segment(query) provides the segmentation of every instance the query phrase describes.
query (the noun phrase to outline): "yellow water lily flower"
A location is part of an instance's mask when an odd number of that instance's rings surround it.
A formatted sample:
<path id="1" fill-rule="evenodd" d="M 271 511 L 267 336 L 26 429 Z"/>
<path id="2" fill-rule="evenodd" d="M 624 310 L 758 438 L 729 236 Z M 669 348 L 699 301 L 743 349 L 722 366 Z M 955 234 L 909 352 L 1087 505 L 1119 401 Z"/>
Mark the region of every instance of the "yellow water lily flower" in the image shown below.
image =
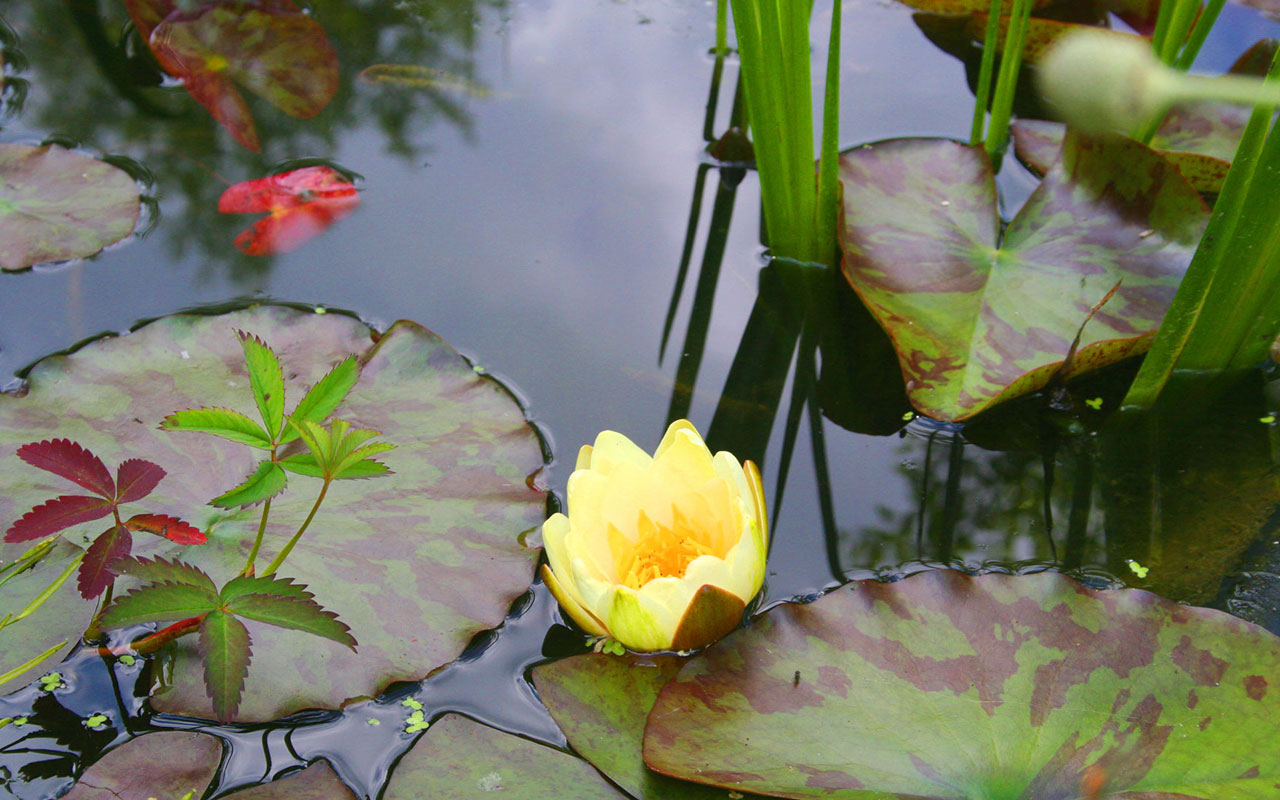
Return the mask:
<path id="1" fill-rule="evenodd" d="M 567 614 L 590 635 L 608 636 L 637 651 L 682 650 L 705 646 L 732 630 L 763 583 L 768 542 L 767 518 L 759 470 L 750 460 L 740 464 L 729 452 L 711 453 L 691 422 L 683 419 L 671 424 L 652 458 L 622 434 L 607 430 L 579 452 L 576 468 L 568 481 L 567 515 L 555 513 L 543 525 L 543 539 L 549 565 L 542 568 L 542 577 Z"/>

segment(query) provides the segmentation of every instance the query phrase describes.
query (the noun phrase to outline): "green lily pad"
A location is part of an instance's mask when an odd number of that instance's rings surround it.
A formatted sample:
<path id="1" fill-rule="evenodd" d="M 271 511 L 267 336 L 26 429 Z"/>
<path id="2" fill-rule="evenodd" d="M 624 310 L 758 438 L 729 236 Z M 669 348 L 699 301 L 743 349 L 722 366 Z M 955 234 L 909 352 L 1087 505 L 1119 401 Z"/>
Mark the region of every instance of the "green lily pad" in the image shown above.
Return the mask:
<path id="1" fill-rule="evenodd" d="M 724 793 L 705 786 L 676 780 L 649 770 L 644 762 L 641 751 L 646 719 L 662 687 L 679 671 L 685 660 L 675 656 L 618 656 L 591 653 L 542 665 L 534 669 L 533 678 L 542 700 L 574 749 L 629 794 L 642 800 L 698 800 L 723 799 Z"/>
<path id="2" fill-rule="evenodd" d="M 727 788 L 795 798 L 1002 800 L 1021 798 L 1165 798 L 1183 800 L 1240 800 L 1273 796 L 1280 773 L 1280 752 L 1273 741 L 1280 712 L 1280 640 L 1262 629 L 1220 612 L 1181 606 L 1140 590 L 1092 591 L 1059 574 L 973 576 L 936 570 L 895 583 L 854 582 L 809 605 L 785 604 L 690 661 L 661 692 L 645 730 L 645 761 L 660 772 Z"/>
<path id="3" fill-rule="evenodd" d="M 365 364 L 359 381 L 335 416 L 380 432 L 399 448 L 379 457 L 394 471 L 389 477 L 334 482 L 316 518 L 280 572 L 314 590 L 317 601 L 338 614 L 359 642 L 357 654 L 334 642 L 249 621 L 254 654 L 238 719 L 266 720 L 309 707 L 335 707 L 347 698 L 374 694 L 390 681 L 418 679 L 457 656 L 475 633 L 501 623 L 511 602 L 527 589 L 540 551 L 522 541 L 544 518 L 545 495 L 531 480 L 544 463 L 539 438 L 506 387 L 481 374 L 439 338 L 412 322 L 399 322 L 379 337 L 354 318 L 263 306 L 220 316 L 181 315 L 157 320 L 124 337 L 96 341 L 69 355 L 46 358 L 31 369 L 26 396 L 0 395 L 0 521 L 13 519 L 58 488 L 57 477 L 24 466 L 13 453 L 20 444 L 52 437 L 72 438 L 110 461 L 136 456 L 153 460 L 168 473 L 151 495 L 128 509 L 179 516 L 208 533 L 208 544 L 184 547 L 148 536 L 134 554 L 187 559 L 223 583 L 241 570 L 257 527 L 260 507 L 228 511 L 205 504 L 252 472 L 263 451 L 197 433 L 160 431 L 158 423 L 183 407 L 218 406 L 254 411 L 237 329 L 258 335 L 279 354 L 286 376 L 286 409 L 333 365 L 353 353 Z M 0 636 L 21 632 L 23 647 L 0 646 L 0 671 L 16 666 L 51 644 L 80 636 L 93 610 L 64 587 L 42 609 Z M 274 499 L 259 567 L 265 566 L 306 517 L 321 485 L 316 479 L 293 475 L 284 493 Z M 160 710 L 210 717 L 193 636 L 178 640 L 173 684 L 153 698 Z M 0 588 L 0 609 L 16 609 L 62 570 L 69 547 Z M 64 534 L 77 548 L 99 531 L 90 524 Z M 0 545 L 0 559 L 12 559 L 26 544 Z M 117 594 L 131 586 L 130 579 L 119 580 Z"/>
<path id="4" fill-rule="evenodd" d="M 1145 351 L 1190 260 L 1209 211 L 1198 194 L 1172 166 L 1140 144 L 1119 137 L 1091 138 L 1071 135 L 1058 162 L 1002 234 L 992 166 L 982 149 L 947 140 L 901 139 L 857 148 L 842 155 L 840 170 L 844 199 L 841 238 L 844 274 L 894 342 L 912 405 L 932 418 L 964 420 L 997 402 L 1040 389 L 1053 378 L 1064 379 Z M 1081 340 L 1068 363 L 1076 334 Z"/>
<path id="5" fill-rule="evenodd" d="M 39 263 L 89 257 L 134 231 L 139 216 L 140 206 L 138 187 L 132 178 L 122 170 L 91 157 L 50 145 L 40 147 L 17 144 L 0 144 L 0 270 L 19 270 Z"/>
<path id="6" fill-rule="evenodd" d="M 581 759 L 536 743 L 498 731 L 458 715 L 448 714 L 436 721 L 397 765 L 382 800 L 404 800 L 424 798 L 459 798 L 482 797 L 490 793 L 505 800 L 542 800 L 553 797 L 563 800 L 622 800 L 626 797 Z"/>
<path id="7" fill-rule="evenodd" d="M 240 800 L 297 800 L 302 797 L 308 800 L 356 800 L 356 794 L 343 783 L 331 766 L 323 761 L 317 761 L 301 771 L 270 782 L 231 793 L 225 797 Z"/>
<path id="8" fill-rule="evenodd" d="M 1151 147 L 1176 167 L 1194 188 L 1201 193 L 1214 194 L 1220 190 L 1249 116 L 1249 109 L 1237 106 L 1202 103 L 1173 109 L 1152 138 Z M 1061 123 L 1038 120 L 1020 120 L 1011 125 L 1017 158 L 1036 174 L 1044 175 L 1058 157 L 1066 127 Z"/>
<path id="9" fill-rule="evenodd" d="M 132 739 L 107 754 L 88 768 L 74 787 L 63 797 L 67 800 L 150 800 L 154 798 L 178 800 L 194 790 L 194 797 L 201 797 L 215 774 L 220 761 L 222 749 L 218 740 L 212 736 L 190 732 L 158 732 Z"/>

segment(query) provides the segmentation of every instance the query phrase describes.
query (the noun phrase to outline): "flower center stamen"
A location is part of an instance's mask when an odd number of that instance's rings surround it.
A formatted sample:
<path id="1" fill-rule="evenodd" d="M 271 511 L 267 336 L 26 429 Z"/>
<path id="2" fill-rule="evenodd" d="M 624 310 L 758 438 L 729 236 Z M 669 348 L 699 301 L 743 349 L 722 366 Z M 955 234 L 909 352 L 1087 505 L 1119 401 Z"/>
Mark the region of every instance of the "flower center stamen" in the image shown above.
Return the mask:
<path id="1" fill-rule="evenodd" d="M 712 548 L 704 541 L 700 531 L 691 526 L 686 518 L 676 510 L 673 516 L 673 524 L 669 527 L 656 524 L 642 510 L 637 525 L 637 537 L 631 550 L 618 554 L 618 572 L 622 584 L 637 590 L 650 581 L 658 578 L 667 577 L 683 578 L 688 565 L 699 556 L 715 554 Z"/>

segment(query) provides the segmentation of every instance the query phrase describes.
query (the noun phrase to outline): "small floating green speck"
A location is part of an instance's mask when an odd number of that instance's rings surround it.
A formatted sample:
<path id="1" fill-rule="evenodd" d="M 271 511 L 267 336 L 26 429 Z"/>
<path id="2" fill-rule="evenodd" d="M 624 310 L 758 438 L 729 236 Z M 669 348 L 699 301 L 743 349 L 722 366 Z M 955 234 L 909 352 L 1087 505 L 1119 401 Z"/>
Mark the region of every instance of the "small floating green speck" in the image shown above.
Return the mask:
<path id="1" fill-rule="evenodd" d="M 416 710 L 420 710 L 423 708 L 422 703 L 413 698 L 407 698 L 401 701 L 401 705 Z"/>
<path id="2" fill-rule="evenodd" d="M 1085 400 L 1086 405 L 1095 410 L 1100 410 L 1103 405 L 1103 398 L 1099 397 L 1096 397 Z"/>
<path id="3" fill-rule="evenodd" d="M 82 720 L 85 727 L 92 729 L 97 729 L 103 727 L 109 722 L 109 718 L 105 715 L 100 713 L 96 713 Z"/>
<path id="4" fill-rule="evenodd" d="M 1131 559 L 1128 559 L 1127 563 L 1131 571 L 1140 579 L 1145 579 L 1149 572 L 1150 567 L 1143 566 L 1136 561 Z"/>
<path id="5" fill-rule="evenodd" d="M 52 672 L 40 677 L 39 682 L 41 691 L 48 692 L 52 692 L 58 689 L 65 687 L 66 685 L 60 673 L 56 672 Z"/>

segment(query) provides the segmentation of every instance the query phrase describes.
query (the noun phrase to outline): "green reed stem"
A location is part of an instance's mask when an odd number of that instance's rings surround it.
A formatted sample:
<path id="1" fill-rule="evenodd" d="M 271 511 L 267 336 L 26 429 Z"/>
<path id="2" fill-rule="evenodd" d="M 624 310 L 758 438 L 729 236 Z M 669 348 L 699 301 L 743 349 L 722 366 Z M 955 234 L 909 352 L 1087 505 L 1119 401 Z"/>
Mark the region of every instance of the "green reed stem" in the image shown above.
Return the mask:
<path id="1" fill-rule="evenodd" d="M 245 576 L 250 576 L 254 574 L 255 565 L 255 561 L 260 549 L 265 533 L 267 522 L 272 500 L 272 498 L 268 498 L 264 503 L 257 532 L 252 546 L 241 574 Z"/>
<path id="2" fill-rule="evenodd" d="M 970 145 L 975 146 L 983 141 L 986 117 L 991 98 L 991 87 L 995 64 L 995 56 L 998 49 L 999 24 L 1003 6 L 1003 0 L 991 0 L 984 38 L 980 70 L 976 92 L 975 103 L 971 132 Z"/>
<path id="3" fill-rule="evenodd" d="M 1014 0 L 1010 14 L 992 106 L 985 141 L 985 149 L 990 156 L 1002 150 L 1008 140 L 1013 101 L 1022 59 L 1022 53 L 1031 10 L 1031 0 Z"/>

